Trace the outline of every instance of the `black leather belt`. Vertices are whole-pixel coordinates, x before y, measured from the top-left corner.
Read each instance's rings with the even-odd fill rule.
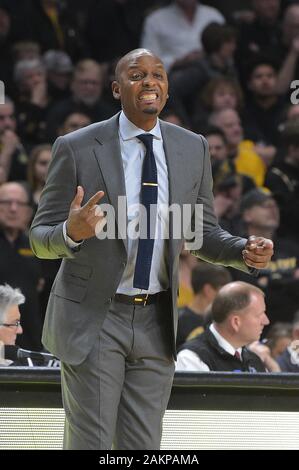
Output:
[[[161,297],[162,292],[158,292],[160,293],[152,294],[142,294],[134,296],[130,296],[122,294],[115,294],[114,299],[119,302],[127,304],[144,306],[155,303],[157,302],[159,297]]]

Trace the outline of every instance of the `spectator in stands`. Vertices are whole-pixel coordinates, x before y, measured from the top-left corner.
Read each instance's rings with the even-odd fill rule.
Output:
[[[239,26],[238,51],[236,61],[240,69],[242,69],[244,73],[248,62],[258,54],[262,54],[271,57],[275,56],[281,41],[281,31],[279,17],[281,0],[252,0],[252,5],[255,17],[253,22],[241,22]]]
[[[19,132],[24,143],[29,150],[35,145],[46,141],[46,117],[51,105],[51,98],[48,92],[47,78],[46,71],[41,59],[25,59],[16,63],[14,70],[14,79],[18,90],[18,94],[16,104]]]
[[[274,240],[276,249],[275,254],[266,269],[261,270],[257,278],[231,273],[234,279],[246,280],[247,282],[256,284],[265,291],[267,304],[267,310],[272,323],[276,321],[290,321],[295,311],[298,307],[299,299],[299,245],[293,241],[284,237],[278,237],[277,232],[280,221],[280,217],[278,205],[272,195],[260,189],[254,189],[243,196],[240,207],[241,211],[244,230],[242,236],[251,236],[253,233],[259,236],[270,236]]]
[[[27,177],[33,200],[34,205],[37,207],[39,202],[40,196],[45,184],[47,173],[51,158],[51,144],[42,144],[41,145],[34,147],[30,155],[28,166],[28,175]]]
[[[91,124],[91,118],[86,114],[79,110],[77,112],[75,111],[68,114],[66,116],[63,122],[61,127],[59,129],[59,135],[64,135]]]
[[[92,122],[100,121],[112,116],[115,110],[102,99],[102,95],[104,79],[104,70],[102,66],[96,62],[90,59],[86,59],[79,62],[75,68],[71,84],[71,88],[72,96],[56,104],[48,115],[48,133],[51,141],[57,136],[58,128],[61,126],[66,114],[77,111],[79,107],[83,111],[90,116]]]
[[[245,139],[246,138],[260,144],[276,146],[279,142],[279,126],[282,122],[285,109],[285,100],[277,94],[277,69],[274,62],[264,57],[257,57],[255,61],[248,68],[247,79],[247,86],[249,94],[241,115],[244,128]],[[273,148],[273,157],[277,151]]]
[[[213,179],[214,183],[214,195],[218,194],[218,185],[226,185],[227,179],[234,175],[238,176],[241,182],[241,193],[244,194],[255,187],[253,180],[249,177],[245,175],[241,175],[237,174],[233,160],[229,159],[228,143],[224,133],[219,127],[214,126],[210,126],[203,129],[203,134],[208,141],[212,166]]]
[[[292,340],[292,324],[284,322],[276,322],[270,327],[265,340],[265,344],[270,348],[272,357],[275,359],[285,351],[285,350],[290,344]]]
[[[228,159],[228,151],[226,138],[222,130],[216,127],[210,126],[203,133],[207,140],[209,145],[212,167],[213,180],[214,184],[213,190],[214,194],[214,206],[215,212],[219,220],[221,227],[233,234],[237,234],[241,232],[240,215],[239,209],[241,196],[255,187],[253,180],[249,177],[236,173],[234,165],[232,161]]]
[[[210,113],[219,111],[225,109],[235,109],[238,111],[240,111],[243,105],[243,96],[242,91],[240,87],[236,81],[231,79],[227,77],[216,77],[211,80],[202,91],[201,95],[201,99],[206,109]]]
[[[19,137],[17,133],[17,129],[14,103],[6,95],[5,100],[5,104],[0,104],[0,184],[7,181],[13,180],[17,181],[22,180],[26,180],[26,177],[28,158]]]
[[[214,8],[204,5],[195,0],[174,0],[171,4],[156,11],[150,14],[145,20],[141,45],[148,49],[161,58],[167,71],[174,66],[192,61],[199,57],[199,53],[202,47],[201,40],[201,36],[204,29],[208,24],[213,22],[224,23],[224,18],[219,11]]]
[[[16,341],[17,335],[22,334],[22,328],[20,320],[21,317],[19,309],[19,305],[25,303],[25,298],[19,289],[14,289],[7,284],[3,285],[0,285],[0,342],[2,342],[6,345],[15,345]]]
[[[19,309],[19,305],[25,303],[25,298],[19,289],[14,289],[7,284],[3,285],[0,285],[0,366],[16,365],[11,360],[5,359],[4,348],[6,346],[15,346],[17,335],[22,335],[22,328],[20,320],[21,316]]]
[[[259,339],[265,326],[270,323],[265,311],[264,293],[258,288],[249,284],[241,282],[232,282],[221,288],[214,300],[211,311],[213,322],[205,332],[182,346],[178,354],[176,366],[176,371],[213,371],[264,372],[268,369],[272,370],[273,362],[267,357],[264,362],[254,353],[248,349],[247,345]]]
[[[216,172],[216,167],[214,171],[213,167],[216,162],[224,162],[228,158],[228,154],[227,141],[224,133],[221,129],[216,127],[211,126],[204,131],[204,135],[208,142],[212,166],[213,176],[215,176]]]
[[[43,61],[47,72],[48,85],[49,89],[49,93],[53,100],[63,99],[68,97],[70,94],[70,88],[71,76],[73,69],[71,58],[65,52],[61,51],[54,50],[50,50],[45,53],[43,57]]]
[[[299,312],[298,310],[294,316],[292,328],[292,341],[281,355],[277,357],[277,361],[280,367],[282,372],[288,372],[299,373]]]
[[[279,47],[275,49],[275,55],[281,66],[278,77],[277,89],[279,93],[284,94],[288,93],[290,89],[290,82],[298,77],[299,69],[299,63],[298,59],[299,55],[299,6],[297,2],[287,7],[284,14],[282,25],[282,37]]]
[[[208,121],[211,114],[227,109],[234,109],[239,112],[242,108],[243,104],[243,93],[238,83],[234,80],[224,77],[217,77],[212,79],[207,84],[201,91],[200,97],[194,106],[193,124],[195,129],[201,132]]]
[[[171,96],[174,96],[175,102],[184,107],[187,112],[194,112],[194,106],[196,102],[196,98],[201,92],[204,86],[211,80],[217,77],[226,77],[236,81],[237,75],[233,59],[236,46],[236,32],[229,26],[216,23],[210,23],[204,30],[202,34],[202,40],[204,55],[198,59],[172,71],[169,78]]]
[[[266,164],[257,152],[254,144],[252,141],[244,140],[243,131],[239,114],[233,109],[224,109],[212,114],[209,120],[209,123],[218,127],[224,132],[227,140],[229,155],[229,159],[233,161],[236,171],[241,174],[244,174],[252,178],[257,186],[263,186],[266,170]],[[266,160],[269,165],[271,160]]]
[[[191,279],[192,287],[194,294],[194,298],[188,306],[179,309],[177,339],[177,348],[179,348],[184,342],[193,338],[205,330],[207,312],[217,293],[221,287],[231,281],[231,277],[228,270],[224,267],[218,266],[203,262],[200,262],[192,271]]]
[[[59,366],[59,360],[51,359],[51,355],[47,355],[43,358],[42,356],[32,359],[29,357],[23,357],[17,358],[16,341],[18,335],[22,335],[23,331],[21,323],[21,314],[18,306],[25,302],[25,298],[19,288],[12,288],[9,284],[0,285],[0,366],[28,366],[42,366],[55,367]],[[5,345],[7,348],[5,351]]]
[[[281,221],[280,234],[291,238],[298,242],[299,236],[299,213],[298,209],[299,205],[299,118],[286,123],[285,127],[282,134],[282,139],[285,149],[285,154],[282,160],[274,165],[268,172],[266,177],[265,184],[271,191],[278,201],[281,213]]]
[[[32,211],[28,194],[25,188],[22,184],[15,182],[4,183],[0,188],[0,284],[9,283],[11,286],[20,288],[24,294],[27,300],[25,305],[21,307],[22,319],[23,335],[17,339],[17,343],[24,348],[32,350],[41,350],[41,331],[42,325],[39,308],[38,295],[38,289],[42,287],[41,268],[40,261],[34,256],[29,244],[29,240],[26,233],[32,216]]]

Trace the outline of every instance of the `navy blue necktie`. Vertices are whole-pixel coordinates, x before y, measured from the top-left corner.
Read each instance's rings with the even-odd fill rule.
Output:
[[[137,136],[138,139],[143,142],[146,148],[142,172],[142,176],[141,195],[140,202],[146,210],[147,218],[147,223],[146,238],[139,238],[137,256],[133,282],[133,287],[147,290],[149,286],[149,282],[154,244],[154,239],[149,235],[154,233],[155,224],[155,220],[151,220],[150,213],[150,204],[157,205],[158,190],[157,169],[153,149],[153,134],[142,134]],[[142,233],[141,227],[139,225],[139,233]]]

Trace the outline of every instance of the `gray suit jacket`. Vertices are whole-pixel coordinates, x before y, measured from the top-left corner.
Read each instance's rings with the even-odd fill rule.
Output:
[[[119,284],[126,264],[127,256],[126,241],[118,239],[114,240],[92,238],[85,241],[81,246],[79,251],[73,251],[66,245],[63,235],[63,223],[67,219],[71,202],[75,196],[77,184],[85,189],[84,203],[99,190],[105,190],[105,195],[101,203],[112,203],[117,214],[117,198],[121,195],[125,196],[125,184],[118,132],[118,114],[107,121],[94,124],[57,139],[53,148],[53,155],[45,188],[42,194],[39,206],[30,231],[30,239],[33,251],[38,257],[47,259],[64,258],[53,285],[49,300],[44,327],[43,342],[46,348],[62,360],[71,364],[78,364],[83,361],[91,349]],[[233,237],[219,227],[213,209],[212,182],[208,145],[203,137],[181,128],[161,121],[161,128],[168,168],[170,204],[189,204],[202,203],[204,208],[204,246],[193,254],[204,260],[249,271],[243,261],[241,252],[246,241],[237,237]],[[170,331],[172,337],[173,353],[175,358],[175,341],[177,326],[177,316],[176,299],[177,295],[179,256],[185,240],[171,238],[168,244],[169,252],[169,278],[172,297],[170,300],[172,317]]]

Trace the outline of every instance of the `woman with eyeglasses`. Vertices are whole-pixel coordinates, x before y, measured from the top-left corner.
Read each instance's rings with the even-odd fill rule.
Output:
[[[12,362],[12,361],[5,358],[4,346],[15,346],[17,335],[19,335],[23,332],[20,320],[21,317],[19,309],[19,305],[25,303],[25,298],[19,289],[15,289],[7,284],[3,285],[0,285],[0,366],[19,365]],[[29,364],[21,364],[25,366]]]

